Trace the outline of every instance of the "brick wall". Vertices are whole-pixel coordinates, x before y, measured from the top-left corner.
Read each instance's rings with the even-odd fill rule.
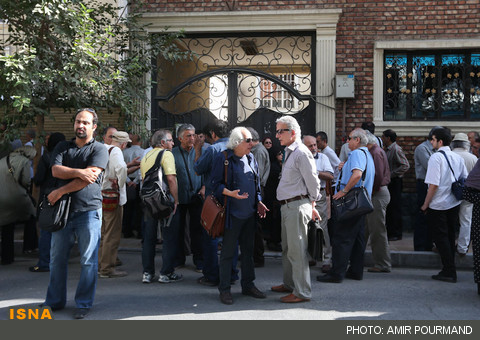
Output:
[[[343,9],[337,28],[337,49],[336,72],[354,72],[356,80],[356,99],[347,100],[346,130],[350,131],[373,116],[373,48],[376,40],[411,40],[471,38],[480,37],[480,4],[478,0],[440,1],[413,0],[330,0],[262,1],[176,0],[167,0],[161,1],[147,0],[149,12],[211,12],[235,10],[240,11],[319,9]],[[397,143],[404,148],[411,165],[411,169],[405,179],[405,191],[410,192],[415,191],[415,183],[413,155],[415,146],[422,142],[424,138],[400,137]],[[336,104],[337,119],[336,123],[337,129],[336,143],[340,151],[342,132],[341,132],[343,104],[342,100],[338,100]],[[376,131],[377,136],[382,132]]]

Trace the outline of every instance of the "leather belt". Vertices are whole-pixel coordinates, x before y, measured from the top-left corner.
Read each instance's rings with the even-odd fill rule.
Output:
[[[309,198],[308,197],[307,195],[299,195],[288,199],[282,200],[279,201],[281,205],[282,205],[295,201],[300,200],[305,198]]]

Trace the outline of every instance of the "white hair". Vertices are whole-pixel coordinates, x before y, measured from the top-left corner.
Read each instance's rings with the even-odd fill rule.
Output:
[[[368,142],[366,134],[364,129],[358,128],[357,128],[352,131],[352,138],[359,138],[360,146],[366,146]]]
[[[295,131],[295,138],[297,142],[301,142],[301,129],[296,119],[290,116],[282,116],[276,120],[276,124],[277,123],[285,124],[290,130]]]
[[[244,139],[244,138],[252,138],[252,136],[249,130],[245,127],[240,126],[233,129],[230,134],[228,143],[227,144],[227,149],[235,149]],[[246,137],[242,134],[242,131],[245,132]]]
[[[376,144],[378,145],[377,139],[370,131],[366,130],[365,131],[367,139],[367,144]]]

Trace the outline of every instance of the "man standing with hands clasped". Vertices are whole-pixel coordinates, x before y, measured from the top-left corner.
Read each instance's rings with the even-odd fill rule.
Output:
[[[54,150],[55,157],[52,161],[52,176],[59,179],[64,184],[48,195],[49,204],[55,204],[63,195],[70,194],[72,198],[68,220],[64,229],[52,233],[51,247],[50,280],[45,301],[42,306],[50,306],[53,311],[62,309],[66,306],[67,290],[67,271],[69,255],[76,236],[80,253],[81,270],[80,277],[75,296],[76,308],[73,316],[77,319],[83,319],[88,313],[93,304],[97,280],[98,260],[98,250],[101,233],[102,215],[102,197],[101,193],[102,173],[108,162],[108,151],[101,143],[94,141],[93,134],[97,126],[98,117],[93,109],[85,108],[78,111],[74,122],[75,139],[59,143]]]
[[[290,293],[279,300],[284,303],[295,303],[309,301],[311,297],[311,286],[308,256],[307,224],[311,219],[316,220],[320,218],[319,214],[315,208],[315,202],[319,194],[320,185],[313,156],[309,150],[301,141],[301,130],[299,124],[293,117],[283,116],[276,121],[276,135],[281,145],[285,147],[285,158],[283,162],[281,177],[277,190],[277,198],[281,205],[282,250],[283,278],[283,284],[271,287],[272,291],[282,293]]]

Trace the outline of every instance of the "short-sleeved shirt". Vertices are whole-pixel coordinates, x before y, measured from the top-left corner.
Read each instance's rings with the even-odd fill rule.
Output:
[[[334,172],[329,160],[327,156],[323,154],[318,152],[314,157],[315,162],[316,166],[317,172],[329,172],[333,175]],[[322,179],[320,179],[320,186],[323,190],[324,189],[326,185],[326,181]]]
[[[176,175],[175,160],[173,155],[170,150],[165,150],[163,155],[161,163],[161,167],[159,170],[159,180],[162,181],[162,170],[164,175]],[[140,164],[140,168],[142,179],[142,181],[145,177],[145,175],[152,166],[154,166],[157,157],[160,151],[164,150],[163,148],[154,148],[147,153],[142,159]],[[166,184],[164,182],[162,187],[166,188]]]
[[[102,169],[106,168],[109,159],[108,152],[103,144],[96,142],[93,138],[82,147],[80,149],[75,142],[75,139],[59,143],[54,150],[55,157],[51,161],[51,166],[60,165],[75,169],[84,169],[88,167],[97,167]],[[102,172],[97,178],[95,182],[88,185],[82,189],[70,194],[72,198],[71,205],[71,211],[88,211],[100,209],[102,205],[101,187],[104,173]],[[66,184],[72,180],[60,180],[61,186]]]
[[[451,190],[451,186],[455,179],[444,155],[440,151],[444,152],[448,158],[456,178],[467,178],[467,171],[462,157],[452,152],[448,146],[445,146],[438,149],[438,151],[431,156],[428,162],[428,166],[425,181],[426,184],[439,186],[428,208],[436,210],[448,210],[462,203],[456,199]]]
[[[353,170],[357,169],[362,171],[362,175],[366,168],[365,180],[364,185],[371,197],[372,193],[374,180],[375,168],[372,156],[371,155],[366,147],[361,147],[361,148],[351,151],[341,171],[342,171],[340,186],[339,190],[341,190],[345,187],[349,180],[352,174]],[[355,185],[354,187],[360,187],[362,180],[361,178]]]

